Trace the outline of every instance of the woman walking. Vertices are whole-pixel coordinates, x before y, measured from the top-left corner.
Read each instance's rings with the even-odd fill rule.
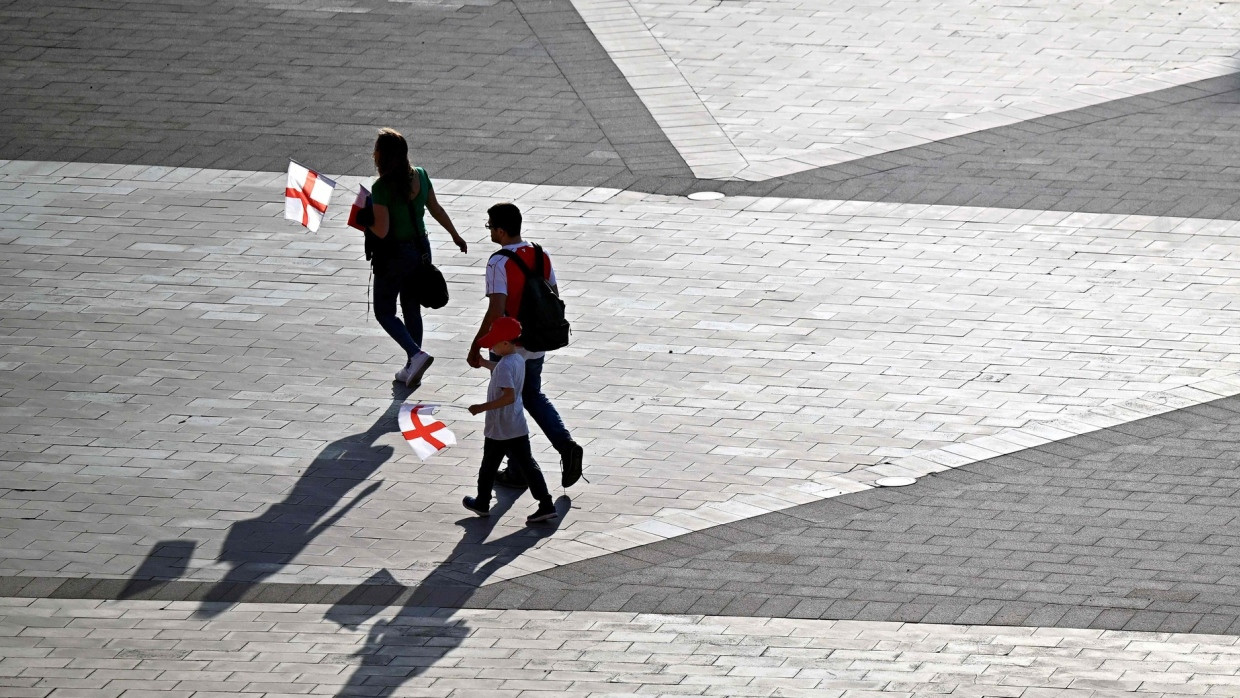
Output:
[[[379,324],[405,351],[407,359],[403,368],[396,372],[396,380],[410,387],[417,387],[433,358],[422,349],[423,325],[416,289],[418,276],[424,265],[430,265],[430,246],[424,219],[426,210],[449,234],[462,252],[467,252],[467,243],[457,232],[448,215],[436,199],[430,179],[423,168],[409,165],[407,140],[394,129],[383,128],[375,141],[374,160],[379,176],[372,185],[373,225],[367,230],[379,239],[372,249],[371,261],[374,273],[374,313]],[[398,298],[404,322],[395,312]]]

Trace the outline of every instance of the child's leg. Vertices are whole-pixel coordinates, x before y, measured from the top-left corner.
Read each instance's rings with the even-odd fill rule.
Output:
[[[542,472],[532,455],[530,441],[527,434],[519,437],[503,441],[508,458],[509,466],[518,468],[529,488],[530,493],[539,503],[549,505],[553,503]]]
[[[478,479],[478,503],[485,506],[489,506],[492,496],[494,482],[496,473],[505,455],[507,442],[485,438],[482,459]]]

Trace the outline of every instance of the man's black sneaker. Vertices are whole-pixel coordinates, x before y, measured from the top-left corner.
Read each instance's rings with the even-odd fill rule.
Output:
[[[575,442],[569,441],[561,452],[562,480],[562,486],[566,488],[575,484],[582,478],[583,448]]]
[[[476,498],[466,496],[463,500],[463,506],[467,509],[481,517],[489,517],[489,505],[482,505]]]
[[[534,513],[527,517],[526,523],[531,524],[543,522],[555,519],[557,516],[557,512],[552,504],[541,504]]]
[[[504,469],[497,472],[495,479],[496,484],[507,487],[521,489],[525,489],[527,485],[523,477],[513,467],[509,466]]]

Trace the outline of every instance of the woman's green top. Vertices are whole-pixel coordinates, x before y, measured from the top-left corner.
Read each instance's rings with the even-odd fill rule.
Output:
[[[415,197],[409,201],[408,208],[399,202],[392,203],[393,197],[391,188],[383,178],[376,179],[372,185],[371,196],[373,204],[386,206],[389,213],[389,232],[396,240],[401,242],[412,241],[426,236],[426,229],[424,219],[426,203],[432,190],[432,183],[423,168],[417,167],[415,171],[420,183],[419,191]]]

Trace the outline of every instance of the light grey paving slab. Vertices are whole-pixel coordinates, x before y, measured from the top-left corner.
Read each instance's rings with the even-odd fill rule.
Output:
[[[7,689],[23,686],[64,695],[329,695],[504,696],[727,695],[731,696],[1014,695],[1119,695],[1160,698],[1182,695],[1229,695],[1237,686],[1236,668],[1240,653],[1235,637],[1183,634],[1025,628],[1002,629],[947,625],[634,614],[630,613],[442,610],[431,607],[278,607],[246,603],[209,621],[195,620],[190,603],[23,601],[0,599],[0,628],[25,642],[24,649],[7,645],[0,667]],[[58,633],[57,621],[74,630]]]
[[[697,177],[758,181],[867,157],[1231,73],[1237,68],[1229,35],[1240,22],[1236,9],[1227,3],[1181,7],[1137,0],[1104,4],[1037,2],[1014,8],[980,8],[965,2],[859,2],[825,5],[801,0],[761,2],[572,0],[574,5]]]

